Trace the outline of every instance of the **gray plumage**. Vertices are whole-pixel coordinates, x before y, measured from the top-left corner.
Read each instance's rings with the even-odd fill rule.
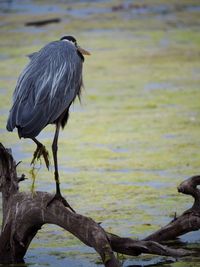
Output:
[[[19,137],[30,138],[36,137],[47,124],[54,123],[66,111],[68,112],[69,107],[74,100],[76,96],[80,94],[80,90],[82,85],[82,58],[78,55],[76,47],[70,42],[66,41],[56,41],[48,44],[38,52],[31,54],[30,61],[23,71],[18,80],[13,96],[13,105],[11,109],[7,124],[8,131],[12,131],[16,126],[18,129]]]
[[[32,53],[27,55],[27,56],[30,60],[39,52],[34,52]]]

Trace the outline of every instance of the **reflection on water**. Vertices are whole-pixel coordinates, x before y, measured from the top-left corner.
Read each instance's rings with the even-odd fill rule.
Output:
[[[194,231],[186,234],[180,237],[180,241],[186,243],[199,243],[200,245],[200,230],[196,231]]]
[[[167,264],[174,263],[176,260],[172,258],[168,258],[168,259],[161,257],[157,257],[152,259],[147,257],[145,260],[145,257],[142,261],[141,259],[129,260],[125,261],[126,265],[125,263],[124,267],[144,267],[163,266],[172,266]]]
[[[96,266],[95,262],[91,262],[88,258],[87,260],[87,253],[88,253],[88,257],[92,253],[94,257],[95,256],[95,252],[91,249],[86,247],[87,246],[79,246],[77,247],[73,247],[69,248],[65,247],[53,248],[41,248],[33,249],[29,251],[28,252],[25,259],[27,265],[30,266],[41,266],[39,267],[46,266],[52,267],[56,266],[60,267],[67,266],[73,266],[82,267],[86,266],[88,267],[92,267]],[[80,257],[74,256],[72,255],[77,253],[81,253],[82,255],[86,252],[85,257]],[[103,266],[102,264],[98,264],[99,267]],[[34,256],[37,255],[37,258]]]

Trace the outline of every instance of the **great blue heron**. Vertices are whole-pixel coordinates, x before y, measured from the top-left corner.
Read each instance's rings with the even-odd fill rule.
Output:
[[[78,46],[75,38],[71,36],[64,36],[58,41],[51,42],[45,46],[38,52],[29,55],[30,61],[21,74],[18,80],[13,96],[13,105],[10,112],[7,124],[7,130],[12,131],[16,127],[18,131],[19,138],[30,138],[36,143],[37,147],[36,151],[34,153],[32,163],[42,155],[44,158],[47,168],[49,168],[48,153],[44,145],[39,142],[36,138],[39,133],[49,124],[55,124],[56,128],[52,146],[55,172],[54,173],[56,184],[56,194],[50,203],[55,199],[61,200],[64,205],[69,207],[73,210],[61,195],[59,177],[57,157],[57,144],[60,127],[64,128],[68,119],[70,106],[77,96],[80,98],[80,96],[82,85],[82,64],[84,60],[84,55],[89,55],[90,53]]]

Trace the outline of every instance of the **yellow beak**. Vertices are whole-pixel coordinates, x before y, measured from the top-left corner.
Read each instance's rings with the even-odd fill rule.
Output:
[[[84,49],[79,46],[77,46],[78,51],[82,54],[85,55],[91,55],[91,53]]]

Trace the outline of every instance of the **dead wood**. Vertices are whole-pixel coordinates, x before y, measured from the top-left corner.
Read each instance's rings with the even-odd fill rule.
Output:
[[[27,22],[26,21],[25,26],[34,26],[39,27],[47,25],[53,23],[58,23],[62,20],[59,18],[51,18],[53,19],[49,19],[34,21]]]
[[[147,237],[143,240],[153,240],[158,242],[163,241],[171,240],[175,238],[191,231],[195,231],[200,229],[200,191],[197,187],[200,183],[200,176],[194,176],[182,182],[178,187],[178,192],[185,194],[190,195],[194,198],[194,203],[192,207],[184,212],[180,216],[175,218],[168,224]]]
[[[125,255],[136,256],[137,256],[143,253],[150,254],[160,255],[165,256],[179,257],[186,256],[191,254],[190,252],[183,249],[173,249],[162,245],[157,242],[153,241],[144,241],[134,240],[130,238],[119,237],[119,236],[108,233],[106,234],[109,238],[111,246],[113,250],[114,251]]]
[[[135,256],[144,253],[171,256],[178,257],[188,255],[191,253],[182,249],[173,249],[155,242],[157,234],[151,238],[148,236],[146,240],[138,241],[128,238],[121,237],[106,232],[100,225],[90,218],[73,212],[58,201],[53,202],[48,208],[47,203],[52,199],[52,195],[46,192],[36,192],[33,196],[31,193],[21,192],[18,191],[18,184],[26,178],[22,175],[19,179],[16,172],[16,165],[13,159],[10,151],[6,149],[0,143],[0,190],[2,193],[3,214],[2,229],[0,237],[0,263],[11,263],[22,262],[30,243],[39,230],[43,225],[48,223],[58,225],[71,233],[85,244],[95,249],[100,255],[105,266],[114,267],[121,266],[116,258],[114,252]],[[191,178],[193,182],[189,182],[189,185],[182,183],[178,191],[190,192],[189,186],[194,185],[198,180]],[[174,231],[172,235],[169,229],[168,234],[170,238],[175,238],[177,233]],[[196,188],[192,186],[193,194],[198,200]],[[193,208],[197,211],[198,201],[197,199]],[[164,233],[159,240],[166,240]],[[192,228],[187,225],[186,229],[190,230]],[[167,230],[164,231],[167,237]],[[187,212],[185,215],[191,214]]]

